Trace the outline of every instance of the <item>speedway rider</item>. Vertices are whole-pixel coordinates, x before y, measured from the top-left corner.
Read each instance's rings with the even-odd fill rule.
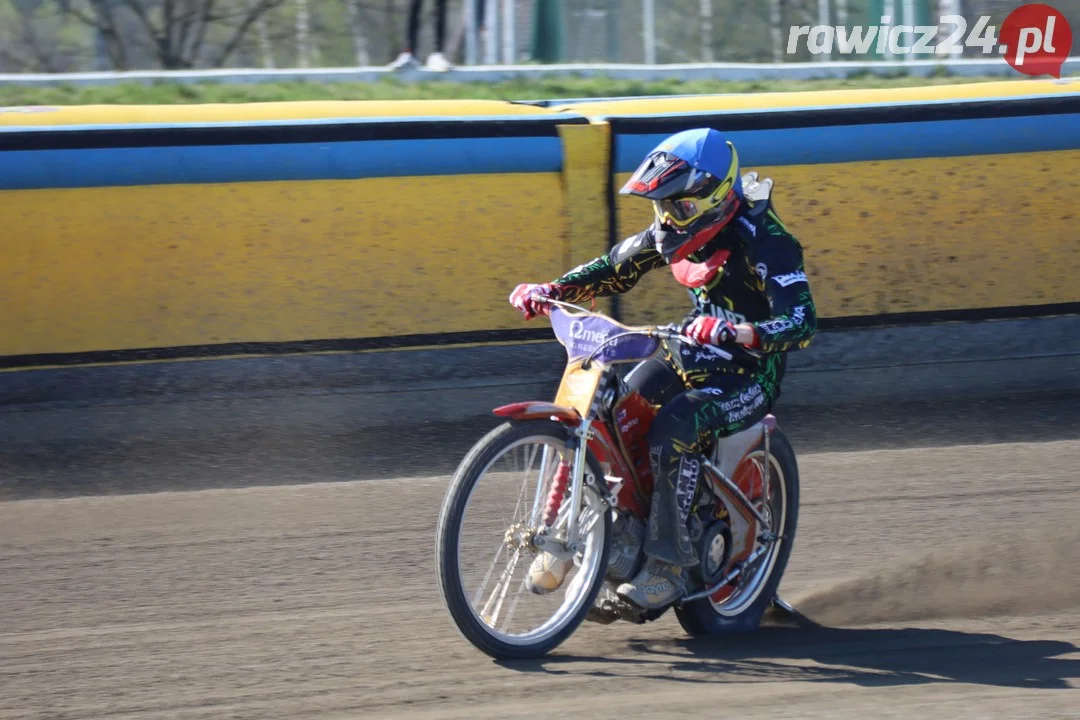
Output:
[[[714,129],[694,129],[673,135],[650,152],[620,192],[652,200],[656,219],[650,227],[615,246],[610,252],[576,268],[550,283],[518,285],[509,300],[527,319],[550,312],[542,297],[578,303],[594,298],[629,291],[647,271],[668,264],[677,281],[688,288],[694,306],[682,333],[700,345],[675,343],[628,373],[627,383],[660,409],[648,434],[655,487],[644,548],[648,560],[637,576],[617,588],[617,595],[643,609],[658,609],[674,603],[688,591],[689,569],[699,562],[687,525],[700,474],[700,457],[709,451],[716,437],[735,434],[763,419],[779,395],[788,351],[806,347],[817,330],[816,311],[804,267],[802,247],[770,206],[771,179],[758,180],[756,172],[741,177],[736,148]],[[741,368],[712,352],[711,347],[734,343],[750,349],[759,357],[754,368]]]

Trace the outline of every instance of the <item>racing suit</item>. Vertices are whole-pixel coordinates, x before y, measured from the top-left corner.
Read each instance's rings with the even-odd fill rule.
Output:
[[[770,206],[767,196],[744,203],[732,221],[688,260],[699,263],[719,252],[729,252],[726,262],[707,281],[697,278],[698,287],[688,287],[694,306],[689,318],[704,314],[752,325],[756,335],[753,361],[746,366],[735,365],[704,346],[666,342],[660,354],[633,369],[626,377],[627,384],[660,408],[648,435],[655,488],[644,548],[645,554],[672,565],[687,567],[699,561],[686,524],[695,500],[701,464],[698,456],[708,451],[716,437],[732,435],[763,419],[779,396],[788,351],[806,347],[817,330],[816,311],[804,267],[802,247]],[[620,243],[608,253],[574,269],[554,281],[566,301],[579,303],[590,299],[629,291],[646,272],[667,264],[657,247],[657,235],[664,230],[655,225]]]

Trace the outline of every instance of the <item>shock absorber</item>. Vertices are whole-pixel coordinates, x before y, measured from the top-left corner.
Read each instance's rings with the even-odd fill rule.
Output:
[[[543,513],[543,521],[546,526],[552,526],[556,519],[567,490],[571,474],[571,465],[563,459],[557,467],[552,480],[552,484]]]

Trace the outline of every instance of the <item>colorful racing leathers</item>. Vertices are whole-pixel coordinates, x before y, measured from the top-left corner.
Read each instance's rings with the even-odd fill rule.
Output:
[[[661,408],[649,433],[651,458],[656,484],[645,547],[647,555],[680,566],[694,565],[698,559],[687,529],[687,518],[697,494],[701,455],[709,450],[716,437],[733,434],[763,419],[779,396],[787,352],[807,346],[816,332],[817,320],[800,244],[770,207],[767,195],[750,200],[718,235],[686,261],[671,266],[672,272],[688,288],[694,307],[689,317],[705,314],[752,325],[758,340],[746,364],[732,363],[705,346],[668,342],[659,356],[633,369],[626,377],[627,383]],[[663,229],[655,225],[615,246],[609,253],[576,268],[556,280],[564,300],[578,303],[597,297],[628,292],[645,273],[666,264],[656,244],[663,241]],[[726,263],[714,267],[726,254]]]

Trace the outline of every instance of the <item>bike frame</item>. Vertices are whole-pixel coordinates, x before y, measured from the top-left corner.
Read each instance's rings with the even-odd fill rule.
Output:
[[[572,310],[571,318],[590,316],[599,318],[615,332],[601,341],[583,357],[574,358],[568,346],[568,358],[554,402],[520,402],[495,408],[494,414],[516,420],[551,419],[565,426],[570,436],[568,447],[573,456],[568,498],[569,502],[565,550],[576,552],[581,548],[580,527],[587,455],[590,450],[602,468],[604,483],[595,477],[592,487],[608,507],[628,511],[643,521],[647,516],[653,486],[646,446],[643,469],[635,463],[634,449],[626,446],[626,433],[620,428],[618,416],[623,407],[635,393],[618,397],[613,383],[617,365],[642,362],[656,355],[663,340],[692,341],[672,329],[652,326],[629,326],[575,304],[549,299],[551,305]],[[753,433],[758,430],[764,435],[765,455],[761,470],[765,500],[770,499],[768,435],[775,426],[775,419],[770,415],[760,425],[718,442],[712,460],[706,460],[705,467],[713,489],[730,508],[736,508],[748,523],[754,523],[766,534],[773,534],[770,523],[739,484],[730,478],[758,441]],[[602,358],[605,347],[632,334],[656,339],[655,348],[647,354]],[[648,417],[638,418],[643,428],[650,424],[656,411],[641,410]],[[544,528],[538,535],[539,545],[550,545]],[[725,457],[725,449],[738,449],[735,458]],[[704,598],[716,591],[718,586],[705,592]],[[754,558],[747,549],[748,561]],[[730,360],[732,355],[719,351]],[[720,464],[729,467],[726,474]]]

